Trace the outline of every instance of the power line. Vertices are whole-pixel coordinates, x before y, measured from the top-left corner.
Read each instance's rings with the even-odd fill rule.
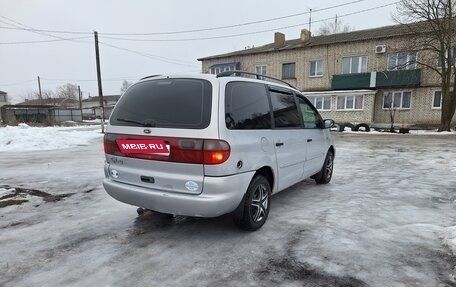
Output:
[[[163,57],[150,54],[137,51],[121,47],[104,42],[99,41],[99,43],[112,48],[125,51],[132,53],[152,59],[172,64],[184,66],[193,67],[200,67],[194,64],[189,64],[189,62],[185,62],[180,60]]]
[[[98,80],[96,79],[67,79],[49,78],[41,78],[41,80],[47,81],[66,82],[93,82]],[[140,76],[134,77],[132,76],[127,76],[129,77],[110,78],[102,78],[103,81],[114,81],[131,80],[135,80],[140,78],[144,76]]]
[[[40,77],[41,82],[63,82],[68,83],[87,82],[95,82],[98,80],[96,79],[68,79],[44,78]],[[102,81],[107,82],[114,82],[126,80],[130,80],[134,81],[144,77],[144,75],[140,75],[138,76],[130,76],[115,78],[108,78],[102,79]],[[7,86],[13,86],[22,85],[28,83],[35,83],[37,79],[32,79],[34,80],[27,80],[18,82],[10,83],[0,83],[0,87]]]
[[[82,37],[79,37],[63,39],[44,40],[28,41],[9,42],[0,42],[0,45],[10,45],[22,44],[26,44],[45,43],[54,42],[67,41],[71,41],[75,40],[91,38],[90,36],[86,36]]]
[[[18,27],[10,27],[0,26],[0,29],[15,30],[20,30],[32,32],[44,32],[48,33],[65,34],[90,35],[94,33],[92,32],[72,31],[53,30],[39,29],[32,28]],[[0,21],[4,23],[6,22]],[[0,16],[1,18],[1,14]]]
[[[148,39],[126,38],[116,37],[102,36],[102,38],[107,39],[126,41],[149,42],[168,42],[191,41],[209,40],[216,39],[220,39],[251,35],[292,28],[309,24],[307,23],[299,23],[301,24],[290,25],[277,28],[268,29],[259,31],[242,33],[219,36],[202,37],[194,38],[168,39]],[[336,16],[339,18],[345,17],[362,13],[394,5],[400,2],[391,3],[374,7],[353,12]],[[329,18],[323,19],[312,22],[317,23],[335,19],[335,17],[331,17]]]
[[[64,82],[68,83],[87,82],[94,82],[98,80],[96,79],[80,79],[58,78],[46,78],[40,77],[41,81],[48,82]],[[107,81],[111,81],[113,82],[127,80],[137,81],[147,75],[145,74],[141,74],[143,75],[129,76],[123,76],[108,78],[102,78],[102,81],[106,82]],[[3,86],[10,86],[21,85],[27,83],[36,82],[36,79],[32,79],[30,80],[26,80],[18,82],[8,83],[0,83],[0,87]],[[172,75],[170,74],[186,73],[197,72],[201,72],[199,68],[198,70],[187,70],[179,72],[171,73],[168,74]]]
[[[11,86],[20,85],[31,82],[35,82],[37,80],[35,79],[31,80],[27,80],[19,82],[9,83],[3,84],[5,83],[0,83],[0,86]]]
[[[152,59],[172,64],[185,66],[192,67],[198,67],[194,64],[190,64],[180,60],[168,58],[160,56],[144,53],[129,49],[106,43],[100,42],[101,44],[117,49],[133,53]],[[20,25],[26,27],[30,30],[30,32],[36,33],[51,37],[56,38],[60,41],[67,40],[74,41],[74,38],[64,38],[50,34],[42,32],[38,32],[33,28],[29,26],[16,21],[4,16],[0,16],[0,17],[17,24],[13,24],[0,20],[0,21],[9,25],[17,27],[21,27],[17,25]],[[41,41],[29,41],[29,43],[42,43],[47,40]],[[90,37],[80,37],[83,38],[92,38]],[[46,41],[50,43],[51,40]],[[9,43],[13,45],[13,42]],[[90,43],[89,41],[84,43]],[[57,41],[56,39],[52,41]]]
[[[31,32],[38,34],[43,35],[54,38],[62,40],[67,40],[77,42],[85,43],[89,43],[91,42],[83,41],[73,40],[69,38],[65,38],[58,36],[39,31],[30,26],[24,24],[9,18],[5,16],[0,15],[0,17],[9,21],[13,23],[10,23],[3,20],[0,20],[0,22],[18,28],[26,28]]]
[[[100,36],[100,38],[124,41],[149,42],[170,42],[207,40],[228,38],[251,35],[269,32],[281,29],[282,30],[302,26],[308,23],[302,23],[298,24],[292,25],[258,31],[234,34],[217,36],[190,38],[172,39],[148,39],[128,38],[104,36]],[[156,35],[177,34],[193,32],[205,31],[223,29],[273,21],[280,19],[293,17],[310,13],[309,11],[290,15],[263,20],[232,25],[200,29],[181,31],[150,33],[98,33],[102,35]],[[8,18],[0,15],[0,17],[18,24],[25,27],[19,26],[0,20],[0,22],[15,26],[16,27],[0,27],[1,28],[26,30],[35,33],[59,39],[61,41],[65,40],[79,42],[90,43],[86,41],[77,41],[77,40],[89,37],[71,38],[64,38],[47,33],[47,32],[81,34],[92,34],[88,32],[67,31],[49,30],[44,30],[36,29]],[[179,65],[179,60],[171,59],[122,48],[111,44],[103,43],[107,46],[126,51],[157,60]],[[338,15],[339,18],[358,14],[378,9],[397,4],[399,2],[395,2],[383,5],[357,11],[341,15]],[[322,11],[361,2],[367,0],[358,0],[315,10],[312,10],[312,12]],[[7,42],[1,43],[5,45],[20,44],[42,43],[47,42],[53,42],[57,40],[43,40],[41,41]],[[313,21],[313,23],[317,23],[335,19],[335,17],[331,17],[329,18]]]
[[[302,26],[306,24],[300,23],[302,24],[290,25],[283,27],[253,32],[210,37],[191,38],[183,39],[136,39],[130,38],[108,37],[103,36],[103,38],[109,39],[129,41],[167,42],[172,41],[191,41],[215,39],[228,38],[262,33],[269,32],[281,29],[285,29]],[[100,41],[101,44],[116,49],[132,53],[155,60],[177,65],[193,67],[199,67],[199,66],[175,59],[168,58],[141,52],[121,47]],[[65,38],[46,33],[50,30],[39,30],[16,21],[4,16],[0,16],[0,17],[14,23],[14,24],[0,20],[1,22],[14,27],[18,29],[25,30],[35,33],[58,39],[60,41],[66,40],[78,42],[91,43],[86,41],[77,41],[77,39],[87,38],[88,37]],[[340,18],[358,14],[378,9],[397,4],[397,2],[387,4],[378,6],[349,13],[337,16]],[[321,9],[313,11],[320,11],[364,1],[366,0],[360,0],[351,2]],[[210,29],[222,29],[230,27],[236,27],[240,25],[246,25],[254,23],[252,22],[222,27],[206,28],[205,30]],[[260,21],[263,22],[276,20],[279,18],[296,16],[297,15],[309,13],[310,12],[306,12]],[[52,42],[57,40],[43,40],[41,41],[35,41],[21,42],[24,43],[29,43]],[[312,22],[315,23],[322,22],[334,19],[335,17],[323,19]],[[15,42],[7,42],[2,44],[12,44]],[[186,31],[179,31],[182,32],[189,32],[190,30]],[[73,32],[75,33],[81,33],[83,32]],[[135,34],[127,34],[131,36]],[[59,31],[63,33],[65,31]]]
[[[302,12],[288,15],[272,18],[255,21],[247,22],[237,24],[197,29],[184,30],[180,31],[157,32],[139,33],[111,33],[107,32],[105,33],[101,32],[98,34],[123,36],[125,35],[134,36],[157,35],[168,35],[189,33],[202,32],[232,28],[234,28],[251,25],[270,22],[305,15],[311,13],[308,11]],[[91,32],[77,31],[51,30],[37,29],[23,25],[27,28],[21,27],[0,27],[2,29],[7,29],[24,30],[34,32],[50,33],[65,34],[92,34]],[[368,0],[356,0],[354,1],[348,2],[340,4],[312,10],[313,13],[318,12],[324,11],[363,2]],[[0,17],[5,18],[9,20],[14,22],[14,20],[8,18],[0,15]]]
[[[203,32],[224,29],[233,28],[263,23],[279,20],[305,15],[311,13],[308,11],[304,11],[306,12],[302,12],[279,17],[255,21],[242,23],[238,24],[214,27],[198,29],[187,30],[179,31],[159,32],[145,33],[99,33],[106,35],[115,35],[119,36],[124,35],[134,36],[157,35],[167,35],[178,34],[199,32]],[[328,10],[366,1],[367,0],[357,0],[353,1],[323,8],[313,10],[314,13],[317,12]]]

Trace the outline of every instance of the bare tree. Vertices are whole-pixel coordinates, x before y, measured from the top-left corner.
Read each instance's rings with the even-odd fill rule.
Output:
[[[354,30],[354,27],[351,26],[347,24],[344,24],[342,20],[338,20],[337,17],[335,21],[327,21],[322,23],[322,24],[317,31],[317,35],[329,35],[339,33],[344,33],[349,32]]]
[[[21,97],[24,101],[29,100],[40,99],[40,96],[39,91],[33,91],[31,90],[24,93]],[[45,104],[46,100],[46,99],[50,99],[54,97],[54,93],[52,90],[44,89],[46,90],[42,90],[42,99],[43,103],[41,104]]]
[[[441,122],[438,131],[450,131],[450,125],[456,109],[456,90],[456,54],[456,37],[455,0],[401,0],[398,6],[398,11],[394,17],[396,21],[404,25],[412,36],[407,45],[409,49],[413,49],[422,52],[416,62],[421,65],[426,69],[433,71],[438,75],[441,81],[442,102],[441,111]]]
[[[390,91],[385,97],[384,104],[384,109],[386,106],[389,112],[390,120],[390,131],[391,133],[395,133],[394,122],[395,124],[395,117],[397,109],[394,106],[394,100],[393,95]]]
[[[47,90],[43,90],[42,93],[42,98],[45,99],[50,99],[55,97],[55,93],[51,90],[45,89]]]
[[[26,101],[27,100],[38,99],[39,97],[39,92],[37,91],[30,90],[25,92],[21,95],[22,100]]]
[[[123,94],[132,83],[127,81],[128,80],[123,80],[121,88],[120,87],[120,92]]]
[[[58,98],[62,98],[69,99],[78,100],[79,97],[78,86],[70,83],[67,83],[67,84],[57,87],[56,91],[56,95]]]

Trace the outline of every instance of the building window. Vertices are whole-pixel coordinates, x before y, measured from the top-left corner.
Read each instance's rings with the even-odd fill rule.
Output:
[[[310,61],[310,75],[308,76],[313,77],[322,76],[323,74],[323,60],[313,60],[315,61]]]
[[[317,110],[322,111],[327,111],[331,110],[331,96],[309,96],[308,98],[313,105],[314,105]]]
[[[415,51],[411,51],[409,52],[404,52],[390,53],[388,56],[388,70],[411,70],[416,69],[416,53]]]
[[[211,66],[209,70],[210,74],[218,74],[225,71],[230,71],[239,70],[240,68],[240,63],[238,62],[234,62],[236,63],[230,63],[216,64]]]
[[[386,109],[410,109],[411,103],[411,91],[389,91],[391,92],[386,92],[384,93],[383,104],[383,108]]]
[[[256,73],[262,75],[266,75],[267,73],[267,66],[265,65],[259,65],[255,67],[256,71]]]
[[[363,102],[364,96],[362,95],[356,95],[358,96],[350,95],[346,95],[342,96],[338,96],[337,99],[337,110],[362,110],[363,108]]]
[[[295,63],[284,63],[282,66],[282,79],[295,79]]]
[[[442,92],[440,91],[436,91],[434,92],[432,108],[435,109],[441,109],[442,105]]]
[[[342,74],[361,73],[367,72],[367,65],[368,57],[366,56],[354,56],[352,57],[346,57],[342,58]]]
[[[6,102],[6,95],[0,95],[0,102]]]
[[[450,50],[451,54],[452,59],[451,64],[454,64],[456,61],[456,47],[451,48],[453,49],[449,49],[445,51],[445,56],[444,54],[445,59],[448,59],[449,56],[448,53]],[[438,67],[442,67],[442,62],[440,58],[441,57],[438,57],[438,61],[437,65]]]

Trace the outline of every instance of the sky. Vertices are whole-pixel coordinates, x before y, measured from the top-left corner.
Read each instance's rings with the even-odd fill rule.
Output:
[[[273,42],[274,32],[283,32],[288,40],[299,38],[301,28],[308,28],[310,8],[312,21],[311,30],[314,34],[325,20],[333,22],[337,13],[338,20],[359,30],[395,24],[391,15],[396,10],[395,0],[378,1],[374,0],[322,0],[318,1],[296,0],[271,1],[247,0],[215,1],[211,0],[125,1],[118,0],[78,1],[44,0],[0,0],[0,90],[7,92],[11,103],[21,102],[30,92],[38,91],[37,77],[40,76],[42,89],[55,91],[58,86],[70,83],[80,86],[85,98],[98,95],[96,76],[95,47],[93,31],[99,32],[101,71],[104,95],[119,94],[123,79],[133,83],[145,76],[156,74],[193,74],[201,72],[200,58],[244,49],[249,46],[259,46]]]

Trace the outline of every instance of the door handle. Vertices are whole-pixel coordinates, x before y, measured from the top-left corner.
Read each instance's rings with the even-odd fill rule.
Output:
[[[142,182],[151,183],[155,183],[155,179],[152,177],[144,176],[140,176],[140,178]]]
[[[307,139],[307,142],[312,142],[312,139]]]
[[[275,144],[278,148],[278,146],[282,146],[285,144],[282,142],[278,142]]]

